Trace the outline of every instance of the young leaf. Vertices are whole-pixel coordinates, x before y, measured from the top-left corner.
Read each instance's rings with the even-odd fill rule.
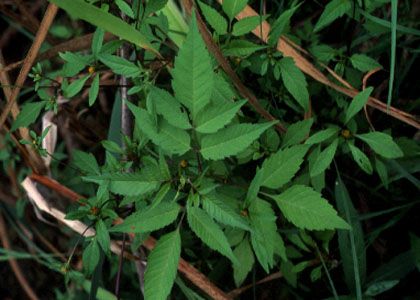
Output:
[[[89,76],[85,76],[83,77],[78,79],[69,84],[64,91],[64,94],[66,98],[71,98],[73,97],[81,91],[84,86],[85,82],[89,79]]]
[[[115,226],[110,229],[111,232],[124,232],[141,233],[145,233],[157,230],[162,228],[170,224],[175,221],[178,215],[180,208],[178,204],[172,203],[163,202],[158,205],[148,209],[136,212],[125,219],[124,222]]]
[[[99,91],[99,74],[96,74],[92,82],[91,86],[89,90],[89,106],[92,106],[95,102],[97,98]]]
[[[137,127],[150,139],[157,137],[157,129],[151,117],[147,111],[129,102],[126,102],[126,103],[128,107],[134,115]]]
[[[248,1],[246,0],[229,0],[227,1],[223,1],[222,8],[231,21],[235,18],[236,15],[244,9],[247,4]]]
[[[115,0],[115,3],[122,12],[129,17],[133,19],[134,17],[134,13],[131,7],[123,0]]]
[[[151,14],[160,10],[165,7],[166,4],[167,6],[168,0],[153,0],[151,1],[147,1],[145,12],[145,16],[149,16]]]
[[[148,262],[145,274],[145,279],[144,294],[146,299],[166,300],[168,297],[172,288],[177,272],[178,264],[181,252],[181,239],[179,230],[166,234],[160,238],[155,247],[150,254],[148,258]]]
[[[100,184],[105,181],[109,181],[109,190],[114,193],[127,196],[134,196],[146,194],[150,192],[154,191],[159,188],[160,184],[164,181],[159,176],[159,174],[154,173],[154,170],[149,170],[146,168],[137,173],[106,174],[98,176],[89,176],[83,177],[83,180],[90,182],[94,182]]]
[[[310,170],[310,177],[314,177],[320,174],[327,169],[330,165],[333,159],[337,149],[338,143],[338,139],[335,139],[328,147],[321,152],[315,161],[311,169]]]
[[[307,88],[307,84],[305,76],[299,68],[297,68],[293,59],[289,57],[284,57],[279,62],[282,80],[286,88],[292,95],[301,106],[305,112],[309,110],[309,94]]]
[[[334,21],[338,18],[342,16],[351,9],[352,3],[350,0],[331,0],[327,5],[324,10],[315,26],[314,31],[315,32],[319,31]]]
[[[96,239],[93,239],[85,249],[83,252],[83,265],[88,275],[92,274],[99,262],[100,258],[100,249],[98,243]]]
[[[348,143],[348,145],[351,151],[353,158],[363,171],[365,171],[368,175],[372,174],[373,170],[371,163],[368,157],[358,148],[352,144],[350,143]]]
[[[309,187],[301,185],[294,185],[279,195],[270,196],[275,200],[285,217],[296,226],[303,229],[315,230],[336,229],[350,229],[350,226],[341,218],[337,214],[333,207],[318,193]]]
[[[334,136],[340,130],[339,127],[335,126],[334,127],[330,127],[326,129],[320,131],[314,134],[305,141],[305,144],[310,145],[318,144],[323,142]]]
[[[89,56],[85,56],[77,53],[67,52],[67,51],[63,53],[59,53],[59,56],[66,62],[63,67],[63,75],[69,77],[75,76],[77,74],[82,70],[90,63],[91,63],[91,59],[89,59]]]
[[[223,54],[226,56],[239,56],[241,57],[250,55],[259,50],[267,48],[265,46],[259,45],[246,40],[232,40],[230,43],[223,48]]]
[[[31,124],[34,123],[40,114],[46,103],[44,102],[34,102],[30,103],[26,103],[22,108],[16,119],[13,123],[11,130],[12,131],[16,130],[18,128],[23,127],[27,127]]]
[[[136,120],[136,123],[140,130],[145,133],[147,137],[151,139],[155,144],[159,146],[164,150],[172,154],[177,154],[181,155],[191,149],[190,142],[190,138],[189,134],[185,131],[181,129],[174,127],[164,120],[162,120],[159,133],[151,117],[147,111],[134,105],[128,102],[127,105],[134,115]]]
[[[241,36],[250,32],[258,26],[264,18],[262,20],[260,16],[250,16],[252,17],[247,17],[240,20],[235,23],[233,27],[232,34],[235,36]]]
[[[217,34],[222,35],[227,33],[227,29],[228,25],[227,22],[223,16],[219,14],[219,12],[210,6],[206,4],[201,1],[198,1],[198,3],[204,16],[206,20],[210,25],[216,32]]]
[[[233,265],[233,273],[235,284],[238,288],[240,286],[246,278],[250,271],[251,271],[254,264],[254,255],[251,247],[249,242],[247,238],[246,238],[234,249],[233,253],[238,260],[240,264]]]
[[[381,64],[380,64],[375,60],[363,54],[355,54],[350,57],[351,64],[352,62],[353,67],[363,72],[367,72],[377,68],[382,68]]]
[[[95,157],[92,153],[88,153],[77,150],[74,150],[73,155],[73,163],[78,169],[87,174],[100,174],[99,167]]]
[[[219,222],[233,227],[240,228],[244,230],[250,230],[249,226],[245,219],[239,214],[239,211],[235,212],[232,208],[223,201],[223,195],[215,193],[210,193],[202,196],[202,202],[204,210],[213,218]]]
[[[104,34],[104,30],[100,28],[97,28],[93,36],[92,41],[91,50],[92,48],[92,55],[93,53],[94,57],[98,57],[98,55],[101,51],[102,46],[103,42]]]
[[[197,114],[210,100],[213,87],[213,79],[214,75],[209,53],[206,48],[198,29],[195,16],[193,16],[189,32],[185,41],[178,53],[174,63],[172,86],[175,92],[176,98],[190,110],[193,120]]]
[[[261,168],[258,172],[262,173],[260,180],[261,186],[265,186],[274,189],[280,188],[291,180],[298,170],[303,161],[303,158],[308,150],[308,146],[304,145],[298,145],[282,150],[280,150],[264,161],[264,162]]]
[[[184,129],[190,129],[191,127],[187,114],[181,110],[181,106],[177,100],[170,94],[166,91],[158,88],[153,88],[149,94],[150,100],[154,103],[156,108],[156,112],[161,115],[172,125],[179,128]]]
[[[110,249],[110,237],[107,228],[105,224],[102,220],[98,220],[96,224],[96,238],[104,253],[108,253]]]
[[[235,103],[231,102],[224,102],[223,104],[210,106],[209,108],[200,112],[197,116],[195,122],[196,131],[203,133],[214,133],[225,126],[230,123],[233,118],[244,104],[248,101],[243,100]]]
[[[216,160],[237,154],[246,148],[254,141],[266,130],[276,122],[268,122],[270,123],[256,124],[236,124],[221,130],[214,134],[206,135],[201,142],[201,153],[205,159],[209,159]]]
[[[292,17],[296,10],[296,9],[300,7],[300,4],[290,8],[292,9],[285,10],[273,24],[270,31],[268,40],[270,45],[276,46],[275,45],[277,44],[278,40],[281,36],[286,30],[289,26],[291,17]]]
[[[154,138],[152,137],[153,142],[169,153],[181,155],[185,153],[191,149],[190,142],[190,135],[185,131],[181,129],[174,127],[164,120],[163,120],[157,137]]]
[[[360,139],[366,143],[378,154],[386,158],[392,159],[402,157],[403,153],[399,146],[395,143],[390,135],[381,132],[372,132],[364,134],[357,134],[356,137]]]
[[[268,273],[274,264],[274,243],[276,240],[275,236],[277,234],[276,217],[270,203],[260,199],[254,199],[248,209],[249,212],[249,216],[252,228],[251,235],[251,243],[257,258],[259,262],[266,272]]]
[[[372,93],[373,89],[372,87],[368,87],[354,97],[346,111],[345,120],[345,124],[346,124],[363,108],[366,104],[368,100],[371,93]]]
[[[309,119],[303,120],[295,123],[289,126],[287,131],[284,137],[283,142],[281,148],[284,148],[289,146],[296,145],[303,141],[309,134],[311,127],[313,123],[313,119],[311,118]]]
[[[207,213],[200,209],[192,206],[187,206],[187,219],[190,226],[193,232],[208,246],[212,249],[217,251],[231,260],[234,264],[237,263],[237,259],[233,254],[228,241],[225,235],[218,225],[211,219]]]
[[[108,140],[105,140],[101,141],[102,146],[108,151],[112,153],[123,154],[124,152],[118,144],[112,141]]]
[[[107,54],[102,54],[99,56],[99,60],[104,64],[110,68],[111,68],[113,72],[119,75],[123,75],[127,77],[128,78],[134,77],[138,77],[139,76],[141,71],[140,67],[129,61],[121,57],[113,55]]]

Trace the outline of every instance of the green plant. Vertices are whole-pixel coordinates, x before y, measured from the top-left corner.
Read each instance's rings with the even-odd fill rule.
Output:
[[[418,142],[403,137],[387,124],[389,116],[380,116],[375,131],[366,107],[375,101],[373,84],[367,87],[366,82],[374,71],[385,67],[385,59],[378,59],[389,45],[390,51],[388,102],[386,108],[411,125],[408,113],[399,115],[389,101],[400,92],[395,76],[398,35],[420,35],[415,29],[397,23],[396,0],[390,6],[391,22],[372,15],[388,9],[384,1],[331,0],[323,7],[296,1],[274,1],[267,6],[273,13],[236,17],[250,4],[262,8],[264,1],[226,0],[219,7],[212,1],[197,1],[187,24],[173,1],[114,1],[50,0],[74,17],[87,21],[96,27],[88,51],[67,51],[59,53],[60,67],[40,62],[31,71],[36,101],[27,101],[11,127],[11,133],[35,123],[44,109],[60,115],[63,103],[85,98],[84,110],[91,114],[105,104],[97,102],[100,93],[112,93],[112,112],[106,134],[97,133],[95,142],[83,150],[71,150],[69,164],[61,171],[57,164],[67,164],[62,152],[50,153],[41,146],[49,127],[38,136],[32,129],[29,134],[32,140],[22,139],[20,143],[30,145],[41,155],[55,157],[52,175],[84,196],[67,208],[66,220],[81,221],[94,233],[73,243],[71,254],[60,267],[48,257],[44,264],[65,274],[66,282],[75,282],[88,291],[90,298],[113,299],[114,295],[102,288],[112,289],[102,271],[109,266],[109,278],[117,278],[116,296],[120,297],[121,277],[132,285],[121,294],[130,298],[141,289],[145,299],[166,299],[171,295],[175,298],[201,299],[200,290],[212,295],[195,282],[198,291],[185,283],[177,271],[189,261],[201,271],[206,283],[211,280],[229,290],[278,271],[287,283],[286,297],[309,297],[310,285],[324,287],[315,297],[351,297],[362,299],[376,296],[393,289],[418,263],[418,237],[410,235],[411,249],[395,256],[387,263],[381,263],[375,272],[368,264],[368,251],[379,235],[402,219],[406,210],[416,204],[401,189],[407,183],[418,192],[420,181],[415,177],[420,153]],[[336,29],[341,23],[347,28],[358,25],[358,37],[332,46],[326,44],[323,32]],[[148,261],[146,269],[124,269],[114,254],[116,240],[122,240],[121,253],[129,249],[135,257]],[[384,205],[356,203],[357,189],[363,189],[368,196],[383,200]],[[391,33],[390,41],[377,40],[377,49],[362,52],[364,41]],[[398,212],[373,230],[367,230],[364,221]],[[82,244],[83,274],[74,270],[72,261]],[[109,86],[118,88],[118,93],[107,91],[102,79],[109,74],[120,79]],[[310,79],[318,68],[329,68],[330,76]],[[384,192],[403,200],[397,205],[384,196]],[[307,19],[307,14],[316,9],[320,12],[316,20]],[[127,115],[135,121],[133,128],[123,124]],[[15,163],[13,157],[2,155],[3,164]],[[9,252],[8,257],[31,258],[18,252]],[[262,109],[252,110],[253,93]],[[294,50],[279,52],[279,41]],[[362,205],[374,207],[373,212],[360,213]],[[191,11],[190,1],[183,1],[185,12]],[[105,38],[105,31],[115,35],[121,40]],[[261,25],[271,23],[271,30],[264,33]],[[365,187],[370,184],[377,186],[370,191]],[[353,95],[350,101],[342,94]],[[204,32],[213,30],[208,38]]]

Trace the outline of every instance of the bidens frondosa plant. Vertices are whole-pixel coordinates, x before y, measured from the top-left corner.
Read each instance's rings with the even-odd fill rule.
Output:
[[[386,126],[392,117],[419,128],[416,118],[378,100],[370,77],[385,67],[362,51],[366,39],[390,31],[420,35],[417,31],[382,20],[371,14],[387,7],[383,1],[332,0],[313,18],[313,5],[294,1],[181,1],[185,16],[174,1],[122,1],[51,0],[71,15],[96,25],[87,47],[59,53],[60,70],[54,70],[55,62],[38,62],[29,75],[34,84],[35,101],[27,101],[10,128],[12,135],[36,122],[42,112],[51,119],[72,115],[62,123],[80,131],[80,139],[72,139],[73,131],[67,129],[57,147],[49,136],[56,128],[51,125],[21,136],[19,147],[27,147],[52,162],[47,173],[59,181],[37,174],[29,176],[77,202],[66,207],[66,221],[45,206],[41,208],[81,234],[69,247],[70,251],[62,264],[49,257],[45,264],[64,275],[68,294],[80,285],[93,299],[138,298],[152,299],[232,299],[252,287],[255,298],[268,299],[257,295],[257,285],[282,277],[282,288],[273,288],[271,296],[284,292],[284,298],[316,296],[352,297],[359,299],[378,295],[392,289],[420,261],[412,249],[397,256],[389,264],[394,266],[405,260],[407,267],[390,274],[380,262],[378,270],[371,272],[367,264],[367,253],[378,237],[401,218],[392,218],[377,226],[365,221],[413,206],[416,202],[403,201],[405,189],[398,186],[393,190],[390,186],[402,178],[418,189],[420,181],[411,174],[418,172],[419,145],[411,139],[392,137],[390,130],[375,130],[370,108],[382,111]],[[323,43],[322,32],[343,18],[366,23],[360,36],[336,49]],[[389,96],[393,97],[395,62],[390,61]],[[389,202],[383,190],[405,203],[378,208]],[[360,189],[368,193],[356,202],[351,199],[352,194],[361,194]],[[82,257],[83,272],[77,269],[74,257]],[[414,234],[410,236],[413,249],[418,249],[418,239]],[[261,11],[273,10],[262,17],[247,4]],[[391,36],[391,51],[395,55],[395,39]],[[15,164],[19,159],[11,156],[4,160]],[[349,182],[355,190],[347,190],[345,182]],[[312,286],[323,286],[319,291],[311,291]],[[302,20],[294,27],[292,18]],[[370,56],[384,48],[381,44]],[[369,197],[382,200],[369,203]],[[32,199],[39,208],[39,201]]]

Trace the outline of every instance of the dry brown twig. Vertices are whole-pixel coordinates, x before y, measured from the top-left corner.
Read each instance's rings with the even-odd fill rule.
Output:
[[[0,128],[2,128],[6,120],[18,97],[21,87],[24,83],[31,68],[35,60],[40,48],[46,37],[49,29],[54,19],[57,12],[58,8],[55,4],[49,4],[39,28],[34,41],[25,59],[21,70],[15,83],[15,85],[11,92],[9,101],[4,108],[2,113],[0,117]],[[29,157],[33,160],[33,168],[34,166],[37,173],[45,173],[46,169],[42,161],[39,156],[33,156]],[[31,152],[28,153],[31,155]]]

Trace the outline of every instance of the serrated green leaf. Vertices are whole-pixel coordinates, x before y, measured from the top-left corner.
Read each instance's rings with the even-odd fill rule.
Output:
[[[233,265],[233,273],[235,284],[237,287],[241,286],[244,281],[249,273],[251,271],[255,261],[253,252],[249,242],[247,238],[246,238],[234,249],[233,253],[238,260],[240,264]]]
[[[104,64],[110,68],[111,68],[113,72],[119,75],[122,75],[128,78],[137,77],[140,75],[141,71],[140,67],[129,61],[121,57],[113,55],[107,54],[102,54],[99,56],[99,60]]]
[[[304,140],[309,134],[311,127],[313,123],[313,119],[311,118],[309,119],[303,120],[295,123],[289,126],[283,140],[282,146],[281,147],[283,148],[294,145],[298,144]]]
[[[73,155],[73,163],[78,169],[87,174],[98,174],[100,173],[98,164],[95,157],[92,153],[87,153],[82,151],[76,150],[74,150]]]
[[[265,18],[261,18],[260,16],[250,16],[252,17],[248,17],[241,19],[235,23],[233,27],[232,34],[235,36],[241,36],[250,32],[258,26],[261,22],[265,20]]]
[[[148,262],[145,274],[145,279],[144,294],[146,299],[166,300],[170,293],[177,273],[178,264],[181,252],[181,239],[179,230],[176,230],[161,237],[158,241],[155,248],[152,251],[148,257]]]
[[[177,100],[170,94],[166,91],[158,88],[152,88],[149,94],[150,100],[155,104],[156,112],[161,115],[172,125],[179,128],[184,129],[190,129],[191,125],[189,122],[188,115],[181,110],[181,106]]]
[[[212,249],[217,251],[231,260],[234,264],[237,263],[237,260],[233,253],[228,241],[224,233],[216,223],[210,218],[208,214],[201,209],[191,206],[187,206],[187,219],[190,226],[192,230],[206,245]]]
[[[131,111],[134,114],[137,127],[150,139],[157,136],[157,129],[152,119],[152,118],[147,111],[129,102],[126,102],[126,103],[128,107]]]
[[[341,128],[334,126],[336,127],[331,127],[320,131],[314,134],[308,138],[305,142],[305,144],[310,145],[318,144],[323,142],[334,136],[340,129]]]
[[[216,193],[209,193],[201,197],[204,210],[213,218],[219,222],[223,224],[238,228],[245,230],[250,230],[250,227],[247,222],[239,213],[239,211],[235,212],[232,208],[223,201],[224,196]]]
[[[163,121],[159,128],[158,136],[154,138],[152,137],[153,142],[154,142],[164,150],[168,152],[168,153],[181,155],[185,153],[191,149],[190,145],[191,141],[190,135],[185,131],[181,129],[174,127],[164,120]]]
[[[97,98],[99,91],[99,74],[96,74],[91,84],[89,91],[89,96],[88,103],[89,101],[89,106],[92,106],[95,102]]]
[[[362,54],[355,54],[350,57],[351,64],[352,62],[353,67],[363,72],[367,72],[377,68],[382,68],[381,64],[380,64],[375,60],[366,55]]]
[[[73,53],[67,51],[63,53],[59,53],[59,56],[66,62],[63,67],[63,75],[67,77],[71,77],[76,75],[94,60],[89,58],[89,56],[82,55],[77,53]]]
[[[364,134],[357,134],[356,137],[360,139],[366,143],[378,154],[386,158],[392,159],[402,157],[403,153],[399,146],[395,143],[390,135],[381,132],[372,132]]]
[[[167,152],[173,154],[177,154],[181,155],[191,149],[190,142],[191,138],[187,132],[181,129],[171,126],[166,120],[162,120],[161,124],[158,131],[156,127],[153,122],[152,118],[147,111],[134,105],[128,102],[127,105],[134,115],[135,115],[136,123],[141,131],[145,133],[147,137],[153,141],[157,145]]]
[[[105,224],[102,220],[98,220],[96,224],[96,238],[104,253],[108,253],[110,250],[110,246],[111,242],[110,241],[110,237],[107,228]]]
[[[320,194],[309,187],[301,185],[294,185],[279,195],[270,196],[275,200],[283,214],[289,221],[299,228],[312,230],[339,229],[350,229],[350,227],[343,219],[339,217],[334,209]]]
[[[282,80],[286,88],[305,111],[308,111],[309,107],[309,94],[307,88],[307,84],[306,79],[304,75],[301,70],[297,67],[293,59],[289,57],[283,57],[279,62]]]
[[[88,274],[92,274],[99,262],[100,258],[100,249],[98,243],[94,238],[85,249],[83,252],[83,265],[84,269]]]
[[[163,202],[158,205],[144,210],[135,212],[124,220],[124,222],[115,226],[110,229],[110,232],[120,232],[141,233],[145,233],[154,231],[165,227],[175,221],[178,215],[180,208],[178,204],[174,203]]]
[[[104,140],[102,141],[101,142],[102,146],[108,151],[112,153],[114,153],[123,154],[124,152],[118,144],[112,141],[108,140]]]
[[[228,124],[229,124],[234,117],[243,105],[248,101],[243,100],[235,103],[231,102],[225,102],[219,105],[212,105],[207,109],[200,112],[197,116],[195,122],[196,131],[203,133],[214,133]]]
[[[330,145],[319,154],[310,170],[310,177],[314,177],[320,174],[326,170],[330,165],[333,159],[337,149],[338,145],[338,139],[335,139]]]
[[[198,3],[204,16],[206,20],[210,25],[216,32],[217,34],[222,35],[227,33],[227,29],[228,25],[227,22],[223,16],[219,14],[219,12],[210,6],[206,4],[201,1],[198,1]]]
[[[338,18],[342,16],[351,9],[352,3],[350,0],[331,0],[326,6],[324,10],[314,28],[314,32],[316,32],[322,29],[334,21]]]
[[[295,12],[300,6],[300,4],[290,8],[292,9],[285,10],[273,24],[270,31],[268,41],[270,45],[276,46],[278,41],[281,36],[286,30],[289,27],[291,18]]]
[[[370,175],[373,171],[372,165],[368,157],[358,148],[352,144],[350,143],[348,143],[348,145],[351,151],[353,158],[363,171]]]
[[[123,173],[105,174],[97,176],[86,176],[82,178],[83,180],[100,184],[107,181],[109,182],[109,190],[117,194],[128,196],[134,196],[146,194],[150,192],[154,191],[159,188],[160,184],[164,181],[157,167],[145,166],[140,172],[134,173]]]
[[[251,236],[251,243],[257,258],[259,262],[266,272],[269,273],[269,270],[274,266],[274,249],[275,235],[277,234],[276,217],[270,203],[260,199],[254,199],[248,209],[250,221],[252,227]]]
[[[354,97],[346,111],[345,120],[345,124],[347,124],[361,109],[365,106],[369,99],[370,94],[372,93],[373,89],[372,87],[368,87]]]
[[[262,186],[268,187],[274,189],[281,188],[285,184],[289,182],[298,171],[305,155],[309,148],[308,146],[304,145],[298,145],[282,150],[280,150],[265,160],[261,168],[258,172],[262,173],[260,180],[261,187]]]
[[[16,119],[13,123],[11,130],[12,131],[16,130],[18,128],[23,127],[27,127],[36,121],[42,110],[45,106],[46,102],[34,102],[32,103],[26,103],[22,108]]]
[[[223,10],[229,18],[231,20],[233,20],[237,14],[243,10],[247,4],[248,1],[246,0],[226,0],[228,1],[223,1],[222,8]]]
[[[81,91],[84,86],[85,82],[89,79],[89,76],[85,76],[83,77],[78,79],[69,84],[64,91],[64,94],[66,98],[71,98],[73,97]]]
[[[165,7],[165,6],[168,2],[168,0],[153,0],[147,2],[145,12],[145,16],[149,16],[150,14],[158,11]]]
[[[259,50],[264,49],[267,47],[265,46],[259,45],[246,40],[233,40],[223,48],[223,54],[226,56],[246,56],[250,55]]]
[[[268,122],[270,123],[256,124],[238,124],[225,128],[214,134],[205,135],[201,142],[201,153],[205,159],[209,159],[216,160],[237,154],[242,151],[254,141],[266,130],[276,123],[274,122]]]
[[[205,105],[209,103],[213,87],[213,79],[214,75],[210,57],[198,29],[195,16],[193,16],[189,32],[185,41],[178,53],[174,64],[174,68],[172,72],[172,86],[175,93],[175,97],[190,110],[193,120],[197,114]]]

